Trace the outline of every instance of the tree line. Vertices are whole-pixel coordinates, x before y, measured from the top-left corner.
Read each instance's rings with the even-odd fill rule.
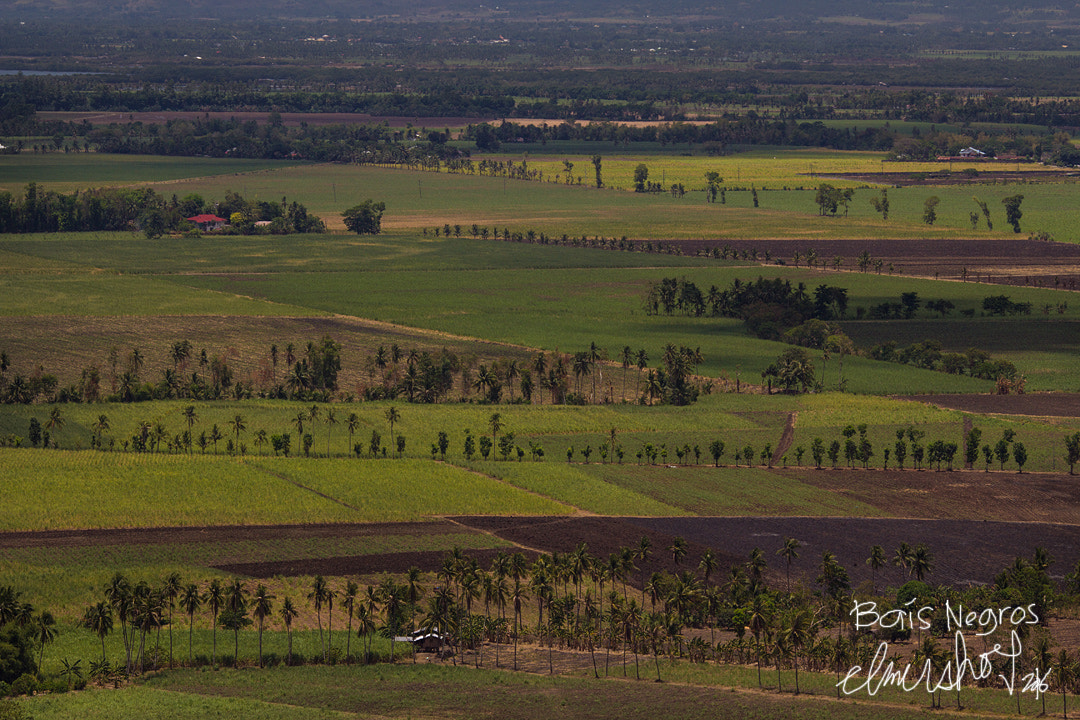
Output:
[[[258,368],[241,374],[236,351],[216,354],[196,349],[188,339],[172,343],[155,379],[147,377],[147,356],[138,346],[124,352],[117,346],[110,347],[104,367],[95,363],[83,367],[79,380],[66,385],[42,367],[30,375],[9,372],[12,360],[5,350],[0,353],[0,402],[13,404],[86,402],[134,402],[175,399],[210,400],[260,398],[319,402],[400,399],[413,403],[468,402],[489,403],[544,403],[581,405],[620,402],[687,404],[714,387],[694,373],[704,359],[699,350],[667,343],[654,368],[650,369],[648,351],[625,346],[613,357],[594,342],[587,349],[571,353],[538,351],[530,357],[498,357],[488,360],[442,348],[436,352],[405,348],[396,343],[381,346],[360,358],[358,370],[368,379],[353,390],[344,390],[339,381],[343,361],[341,344],[328,335],[316,342],[271,344],[266,355],[255,359]],[[604,366],[621,367],[621,377],[601,382]]]
[[[642,677],[642,656],[653,665],[657,681],[663,680],[661,660],[756,666],[758,687],[766,687],[765,671],[773,666],[776,690],[783,691],[785,670],[791,692],[800,693],[799,670],[838,673],[856,664],[866,667],[878,644],[916,638],[915,662],[929,661],[935,668],[953,660],[946,603],[967,608],[1028,607],[1038,620],[1036,627],[1026,624],[1001,629],[1018,632],[1027,649],[1017,657],[999,657],[991,662],[1045,670],[1057,659],[1057,690],[1076,691],[1076,661],[1065,649],[1052,659],[1046,625],[1049,611],[1069,605],[1080,588],[1080,565],[1059,584],[1048,573],[1055,561],[1043,547],[1003,568],[991,583],[961,587],[927,584],[936,567],[935,554],[924,544],[900,543],[893,553],[872,544],[865,559],[872,580],[856,588],[835,554],[825,549],[812,568],[792,581],[791,568],[805,546],[797,537],[786,537],[772,553],[784,571],[770,569],[767,551],[759,547],[727,567],[710,547],[691,557],[691,544],[677,535],[660,547],[646,534],[635,545],[618,547],[606,557],[593,555],[583,541],[570,551],[530,555],[500,550],[487,568],[459,548],[449,551],[432,578],[415,567],[365,587],[347,577],[333,581],[316,574],[299,597],[277,597],[261,582],[252,588],[241,578],[186,581],[176,572],[161,580],[131,579],[118,571],[100,591],[100,599],[86,607],[79,624],[100,639],[102,656],[85,667],[64,657],[60,680],[49,685],[40,671],[46,646],[56,640],[57,626],[50,612],[37,613],[12,586],[0,587],[0,632],[13,650],[0,670],[0,696],[85,686],[87,679],[105,686],[159,667],[240,665],[239,634],[257,632],[257,655],[244,665],[396,662],[396,642],[406,635],[434,635],[446,658],[455,664],[519,669],[519,645],[529,643],[533,657],[546,658],[550,674],[555,672],[554,652],[589,653],[594,674]],[[902,626],[857,628],[848,613],[854,598],[874,598],[880,613],[906,608],[913,599],[928,609],[929,628]],[[299,617],[316,615],[320,650],[308,658],[293,652],[293,627]],[[263,653],[263,636],[266,629],[287,634],[287,653]],[[194,628],[200,623],[212,631],[210,655],[194,650]],[[110,659],[104,640],[119,632],[123,641],[123,657]],[[232,656],[218,650],[218,629],[233,635]],[[187,618],[187,643],[172,632],[182,617]],[[388,655],[373,650],[376,635],[390,641]],[[887,587],[878,590],[879,576],[895,567]],[[729,637],[716,641],[716,630],[726,631]],[[418,648],[409,642],[413,662]]]
[[[630,452],[639,464],[701,465],[703,458],[711,458],[713,467],[720,468],[726,455],[733,457],[734,466],[804,467],[804,457],[820,470],[826,457],[834,470],[842,454],[850,469],[857,460],[865,470],[870,468],[875,452],[866,424],[847,425],[840,432],[842,439],[813,438],[810,444],[775,450],[771,442],[756,448],[751,443],[732,447],[719,437],[706,444],[642,441],[636,452],[618,441],[618,429],[613,426],[598,447],[569,445],[565,450],[567,464],[579,459],[589,465],[595,452],[601,464],[622,463]],[[275,433],[262,427],[250,433],[255,451],[288,457],[302,451],[304,457],[335,457],[330,448],[336,426],[343,425],[348,453],[359,459],[404,458],[409,441],[402,431],[403,413],[391,404],[383,413],[388,429],[388,437],[373,427],[369,439],[353,440],[365,424],[355,411],[341,417],[333,406],[313,404],[288,418],[286,431]],[[191,404],[181,409],[181,430],[170,430],[166,419],[138,421],[132,435],[117,434],[107,414],[101,412],[89,426],[88,446],[96,450],[144,453],[219,453],[219,443],[225,441],[224,452],[232,456],[248,455],[249,421],[238,411],[229,421],[196,431],[200,419],[197,407]],[[548,457],[542,443],[526,438],[524,447],[501,412],[492,412],[485,432],[475,434],[467,427],[452,450],[451,432],[441,429],[430,443],[430,459],[446,462],[448,457],[458,456],[467,463],[490,460],[543,462]],[[881,469],[888,470],[891,459],[895,469],[903,470],[906,458],[911,457],[913,470],[923,470],[924,459],[929,467],[952,472],[959,446],[954,442],[939,439],[925,444],[926,431],[909,426],[896,431],[896,444],[881,447]],[[1025,445],[1017,440],[1015,430],[1006,429],[997,444],[979,446],[983,430],[974,427],[965,434],[963,463],[970,469],[983,457],[987,473],[994,458],[1003,472],[1010,457],[1021,474],[1029,456]],[[53,406],[44,422],[31,416],[25,438],[12,434],[0,439],[1,446],[60,449],[58,436],[68,422],[59,406]],[[791,369],[785,366],[785,358],[762,373],[764,383],[774,380],[791,390],[801,383],[815,385],[814,366]],[[1080,459],[1080,433],[1064,436],[1065,460],[1071,475]],[[320,455],[322,438],[316,436],[319,426],[325,426],[325,454]],[[805,355],[803,348],[790,350],[791,356]],[[293,444],[292,428],[296,430],[297,443]]]
[[[138,230],[153,239],[170,232],[200,233],[199,228],[186,218],[209,213],[220,215],[231,224],[224,232],[247,234],[259,232],[279,234],[326,232],[324,224],[301,204],[283,197],[280,203],[265,201],[249,201],[233,191],[227,191],[224,200],[217,202],[207,201],[197,194],[190,194],[181,199],[174,195],[169,199],[149,188],[106,188],[79,190],[66,194],[44,189],[31,181],[22,196],[14,196],[9,192],[0,190],[0,233],[34,233]]]

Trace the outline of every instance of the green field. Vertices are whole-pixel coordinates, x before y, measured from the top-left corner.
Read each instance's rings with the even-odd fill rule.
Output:
[[[0,189],[16,194],[21,192],[26,183],[32,182],[65,191],[78,188],[170,181],[225,175],[234,175],[281,169],[298,164],[290,161],[193,158],[177,157],[114,155],[94,153],[65,153],[35,154],[24,152],[19,154],[0,154]]]
[[[880,158],[870,154],[770,151],[719,158],[683,157],[676,152],[606,158],[605,177],[611,187],[626,187],[636,162],[694,191],[684,197],[370,167],[265,164],[228,175],[229,163],[94,164],[93,157],[65,167],[57,155],[36,169],[50,188],[153,181],[160,192],[218,197],[230,188],[254,200],[288,195],[334,222],[340,209],[368,197],[386,198],[385,234],[144,239],[133,233],[0,236],[0,316],[39,319],[68,329],[38,346],[13,335],[0,341],[21,348],[11,367],[24,374],[55,372],[74,383],[88,363],[107,368],[109,343],[155,349],[143,379],[155,383],[169,363],[163,351],[197,318],[230,318],[229,331],[206,340],[208,354],[226,356],[252,378],[271,342],[293,342],[293,337],[245,334],[244,321],[367,319],[365,339],[342,347],[351,382],[333,404],[262,399],[0,406],[0,438],[26,438],[32,418],[45,426],[55,406],[64,420],[50,432],[60,450],[0,447],[7,496],[0,531],[412,522],[451,526],[444,516],[893,516],[886,490],[831,487],[807,473],[769,471],[760,452],[777,448],[790,421],[795,441],[775,465],[811,467],[810,443],[837,440],[844,426],[866,424],[876,468],[899,430],[912,426],[933,440],[961,443],[969,419],[992,445],[1008,428],[1029,448],[1026,471],[1062,471],[1063,437],[1075,423],[1055,419],[979,417],[882,396],[908,393],[991,392],[994,383],[857,357],[843,359],[847,393],[838,393],[838,359],[810,353],[825,393],[794,395],[747,393],[787,345],[748,336],[742,320],[648,315],[642,305],[648,286],[670,276],[720,288],[762,277],[848,288],[849,318],[907,292],[955,303],[953,315],[898,321],[844,320],[843,328],[865,349],[893,339],[902,345],[931,338],[958,352],[976,346],[1015,363],[1031,389],[1080,389],[1074,339],[1080,308],[1070,293],[658,254],[502,242],[471,238],[471,226],[635,239],[800,237],[808,250],[816,238],[1003,237],[1004,221],[995,215],[996,231],[971,231],[967,219],[975,193],[1000,213],[1001,196],[1025,193],[1024,226],[1073,240],[1074,227],[1058,210],[1075,201],[1074,184],[890,188],[892,214],[884,223],[869,205],[879,188],[858,188],[847,218],[818,218],[811,188],[828,172],[881,172]],[[518,702],[521,717],[549,717],[576,703],[595,708],[579,716],[604,717],[615,697],[641,696],[630,716],[741,717],[786,714],[789,696],[758,693],[752,668],[660,661],[668,683],[593,682],[581,666],[556,679],[418,666],[167,672],[122,689],[20,700],[35,717],[201,717],[218,713],[259,717],[503,717]],[[98,657],[97,638],[74,624],[117,570],[154,583],[173,571],[192,582],[231,578],[221,566],[250,562],[330,560],[383,553],[510,548],[507,542],[485,533],[446,529],[372,537],[7,548],[0,562],[0,575],[37,607],[53,607],[63,627],[43,666],[58,674],[64,659]],[[364,369],[373,344],[399,343],[409,333],[473,359],[511,355],[526,368],[537,351],[567,355],[598,344],[609,361],[580,382],[583,396],[637,397],[642,373],[618,363],[622,348],[645,349],[655,369],[668,343],[701,349],[700,373],[717,387],[686,408],[617,402],[578,407],[544,403],[488,405],[473,401],[423,405],[397,400],[351,402],[376,375]],[[799,702],[799,717],[915,717],[924,698],[892,694],[883,705],[832,703],[831,677],[805,675],[815,706]],[[267,578],[275,598],[292,597],[305,606],[293,639],[298,653],[319,653],[318,616],[306,605],[310,576]],[[516,445],[508,459],[464,458],[464,433],[489,437],[495,412]],[[982,298],[998,293],[1040,308],[1067,303],[1062,312],[1004,319],[981,316]],[[192,436],[219,428],[220,440],[186,453],[166,446],[189,427],[182,410],[197,405]],[[1002,693],[965,691],[971,716],[1011,711]],[[715,167],[733,186],[724,205],[704,203],[700,179]],[[127,452],[144,422],[163,427],[164,442],[155,452]],[[194,621],[194,655],[209,655],[215,638],[204,610]],[[275,617],[265,638],[267,652],[283,656],[288,637]],[[931,192],[942,197],[938,226],[921,224],[922,202]],[[292,435],[292,457],[276,456],[260,433]],[[173,623],[177,655],[186,656],[187,618]],[[100,415],[109,417],[101,451],[89,450]],[[373,432],[380,434],[386,457],[364,458]],[[257,633],[243,632],[239,654],[254,658]],[[562,159],[551,155],[529,163],[554,175]],[[313,438],[308,458],[301,449],[298,413]],[[614,430],[623,458],[600,457]],[[445,460],[431,450],[442,431],[450,438]],[[463,225],[461,237],[434,236],[445,223]],[[718,439],[726,448],[716,468],[708,448]],[[114,632],[105,650],[115,658],[124,650]],[[230,634],[217,637],[219,655],[232,653]],[[404,458],[394,457],[393,437],[406,438]],[[385,416],[391,405],[401,414],[391,431]],[[758,188],[761,208],[752,207],[750,186]],[[448,704],[446,687],[461,690]]]
[[[752,382],[785,346],[749,337],[738,320],[650,316],[642,310],[647,287],[665,277],[685,277],[701,287],[727,287],[737,278],[784,277],[812,288],[824,283],[848,288],[850,311],[899,300],[901,293],[915,291],[923,299],[947,298],[958,307],[948,319],[891,321],[849,323],[850,334],[867,349],[887,338],[907,343],[930,338],[942,340],[948,350],[985,349],[1014,362],[1028,376],[1031,389],[1072,388],[1074,363],[1069,346],[1054,342],[1073,324],[1080,305],[1033,322],[1003,319],[969,321],[958,314],[965,309],[981,312],[982,297],[1005,292],[1015,301],[1057,305],[1071,296],[1059,291],[930,281],[903,277],[752,266],[702,259],[494,242],[468,238],[436,239],[393,233],[359,243],[344,237],[208,239],[185,241],[172,252],[160,253],[160,245],[121,235],[3,238],[0,249],[8,251],[9,269],[0,276],[0,283],[9,299],[2,312],[8,315],[237,315],[262,316],[340,314],[541,349],[571,351],[597,343],[613,357],[625,346],[644,348],[653,359],[668,342],[702,348],[705,374]],[[987,391],[991,383],[853,358],[844,367],[850,391],[889,393]],[[1010,343],[998,328],[1015,325],[1032,343]],[[49,273],[50,264],[76,261],[83,269],[65,266],[59,275]],[[96,270],[114,267],[125,275]],[[1031,358],[1030,346],[1044,348]]]
[[[166,672],[121,691],[104,691],[40,697],[22,701],[37,720],[77,716],[88,718],[137,717],[154,718],[196,718],[240,715],[259,719],[456,717],[537,719],[561,716],[589,719],[610,717],[613,703],[620,707],[620,717],[643,718],[674,714],[686,718],[794,717],[807,720],[818,718],[888,718],[901,719],[926,717],[927,693],[885,692],[881,698],[828,699],[835,679],[827,674],[800,673],[800,684],[809,697],[800,702],[789,693],[775,693],[775,673],[766,673],[769,690],[759,692],[752,668],[715,668],[661,660],[663,684],[648,681],[655,675],[651,656],[641,657],[641,681],[635,681],[632,661],[629,681],[623,679],[617,667],[610,668],[618,677],[596,680],[589,677],[549,677],[481,669],[423,665],[282,668],[257,672],[225,670],[219,672],[181,671]],[[1015,709],[1015,701],[1002,691],[964,690],[965,717],[995,717]],[[1039,703],[1030,695],[1021,702],[1026,712],[1034,712]],[[1060,710],[1060,696],[1049,695],[1047,711]],[[788,690],[794,688],[791,671],[783,673]],[[954,699],[946,692],[942,698],[945,705]]]

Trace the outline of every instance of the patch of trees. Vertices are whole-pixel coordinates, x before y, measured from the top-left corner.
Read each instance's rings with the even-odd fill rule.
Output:
[[[1003,378],[1017,385],[1009,387],[1019,393],[1023,393],[1023,380],[1014,364],[1004,359],[994,359],[985,351],[970,347],[965,353],[944,352],[941,341],[929,339],[906,346],[900,346],[893,340],[876,346],[870,350],[869,357],[876,360],[906,364],[925,369],[936,370],[950,374],[965,375],[981,379],[998,381]]]
[[[346,228],[358,234],[379,234],[381,230],[381,221],[386,203],[373,201],[369,199],[345,211],[342,215]]]
[[[653,314],[663,313],[669,315],[676,313],[697,317],[707,314],[716,317],[742,318],[750,332],[763,339],[779,339],[787,329],[800,325],[810,319],[831,320],[845,317],[848,303],[846,289],[822,284],[810,294],[803,283],[792,285],[791,281],[779,278],[766,279],[760,277],[755,281],[734,280],[731,286],[723,290],[712,285],[706,293],[686,279],[665,278],[649,287],[644,302],[646,312]]]
[[[6,352],[0,352],[0,402],[11,404],[125,402],[173,399],[203,400],[264,398],[324,402],[402,398],[419,404],[441,402],[591,404],[622,402],[688,404],[714,389],[712,383],[700,381],[693,375],[703,359],[700,350],[666,344],[656,366],[650,370],[648,352],[624,347],[615,359],[593,342],[589,348],[572,354],[539,352],[527,360],[509,356],[481,362],[476,356],[457,354],[443,347],[438,353],[383,345],[360,359],[358,369],[368,380],[345,392],[339,380],[343,365],[341,343],[326,335],[319,342],[272,344],[266,357],[243,360],[234,348],[218,354],[196,349],[186,340],[174,342],[164,361],[152,374],[147,370],[148,358],[138,346],[123,354],[118,346],[110,349],[104,367],[95,363],[84,367],[78,381],[62,385],[58,377],[40,366],[30,375],[10,371],[12,362]],[[38,427],[37,440],[54,427]],[[606,362],[613,366],[609,373],[603,370]]]
[[[229,190],[222,202],[212,203],[193,193],[181,199],[174,195],[169,199],[148,188],[108,188],[81,190],[66,194],[44,189],[31,181],[21,197],[0,190],[0,233],[19,233],[140,230],[150,239],[171,232],[193,232],[197,230],[186,218],[210,212],[221,216],[231,224],[224,232],[247,234],[261,233],[280,234],[325,232],[325,227],[320,219],[310,214],[304,206],[283,198],[281,202],[249,201]]]
[[[1032,303],[1028,302],[1014,302],[1006,295],[986,296],[982,302],[982,308],[987,314],[1000,316],[1009,315],[1031,315]]]

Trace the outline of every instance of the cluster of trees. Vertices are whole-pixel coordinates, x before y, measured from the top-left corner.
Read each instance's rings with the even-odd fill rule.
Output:
[[[76,191],[69,195],[41,188],[31,181],[21,197],[0,190],[0,233],[14,233],[140,230],[149,238],[155,238],[169,232],[197,232],[198,228],[186,219],[203,213],[215,213],[230,222],[227,232],[246,234],[261,232],[278,234],[326,232],[323,223],[302,205],[283,197],[280,203],[247,200],[235,192],[227,191],[223,202],[209,202],[196,193],[180,198],[174,195],[169,199],[148,188],[105,188]],[[257,225],[262,220],[266,226]]]
[[[1014,364],[1004,359],[994,359],[987,352],[971,347],[965,353],[951,352],[943,352],[943,347],[940,341],[929,339],[901,348],[894,340],[876,346],[868,352],[870,358],[888,362],[896,362],[957,375],[967,374],[976,378],[996,381],[1002,378],[1019,382],[1018,371]],[[1022,394],[1023,386],[1021,382],[1015,389]]]
[[[235,365],[236,351],[210,355],[205,348],[197,352],[191,342],[185,339],[172,344],[156,382],[145,378],[147,358],[138,346],[123,354],[118,346],[110,347],[105,369],[95,363],[83,368],[79,381],[62,387],[57,376],[40,369],[27,377],[19,373],[8,374],[11,359],[5,351],[0,353],[0,403],[28,404],[43,400],[47,402],[131,402],[166,399],[214,400],[226,397],[245,399],[256,394],[253,381],[237,380]],[[257,374],[262,387],[258,395],[269,398],[326,401],[338,390],[338,375],[341,369],[341,344],[325,335],[319,342],[307,341],[302,354],[296,344],[287,342],[282,353],[276,344],[271,345],[266,364]],[[284,379],[279,377],[278,364],[284,365]],[[103,386],[103,381],[109,381],[108,391]]]
[[[589,653],[595,677],[601,676],[597,651],[603,651],[603,673],[622,672],[641,678],[640,656],[652,657],[657,680],[662,680],[661,657],[698,662],[757,664],[759,687],[767,664],[775,667],[777,688],[783,690],[782,670],[794,671],[792,690],[799,693],[799,669],[821,672],[868,664],[879,642],[910,639],[912,626],[857,628],[848,616],[853,591],[849,573],[832,552],[825,550],[810,572],[793,584],[790,571],[804,545],[795,537],[786,537],[774,553],[784,564],[783,585],[760,547],[726,569],[710,547],[691,560],[689,543],[679,536],[660,549],[645,535],[636,545],[617,548],[605,558],[592,555],[584,542],[570,551],[536,555],[497,553],[488,569],[457,547],[446,555],[435,575],[438,584],[429,590],[419,568],[365,587],[348,578],[335,583],[316,575],[302,598],[277,598],[260,582],[253,590],[241,579],[186,582],[176,572],[157,582],[133,581],[118,572],[102,590],[102,599],[86,607],[81,624],[101,640],[101,659],[90,662],[89,678],[105,684],[161,666],[239,664],[239,633],[258,632],[257,666],[279,664],[396,661],[395,638],[415,630],[437,633],[453,663],[484,665],[486,646],[495,666],[518,668],[518,643],[532,642],[547,650],[549,672],[554,672],[554,649]],[[936,567],[934,553],[924,544],[900,543],[891,557],[881,545],[870,546],[865,562],[872,574],[868,589],[880,613],[903,608],[913,599],[930,610],[928,631],[915,624],[920,637],[915,655],[937,665],[953,660],[941,639],[952,635],[944,605],[983,608],[1028,605],[1044,626],[1048,611],[1064,595],[1047,573],[1054,560],[1039,547],[1031,561],[1019,557],[989,584],[963,588],[926,584]],[[5,639],[15,638],[16,659],[0,683],[21,672],[14,693],[37,687],[33,652],[55,639],[55,624],[18,602],[18,592],[0,587],[0,628]],[[305,659],[292,652],[292,630],[299,617],[315,614],[320,639],[318,655]],[[1016,661],[1018,667],[1048,667],[1049,639],[1042,634],[1023,657],[998,657],[1001,663]],[[285,631],[289,644],[285,656],[263,653],[263,634],[268,627]],[[212,629],[211,656],[194,652],[193,630],[201,622]],[[1059,682],[1063,692],[1075,682],[1073,658],[1062,650]],[[104,640],[119,630],[125,657],[110,661]],[[879,596],[877,575],[890,566],[896,567],[896,584]],[[217,654],[217,630],[233,633],[233,656]],[[84,681],[81,661],[64,661],[68,684]],[[187,616],[187,653],[173,638],[177,618]],[[382,658],[371,650],[376,633],[391,640],[389,656]],[[1066,578],[1065,593],[1076,592],[1080,568]],[[1018,631],[1026,641],[1032,626],[1004,626],[1000,632]],[[734,639],[715,641],[716,628],[734,632]],[[335,606],[338,620],[339,642],[334,645]],[[355,633],[358,649],[350,648]]]
[[[811,296],[803,282],[793,286],[790,280],[780,278],[766,279],[760,277],[755,281],[745,282],[736,278],[730,287],[722,290],[712,285],[706,293],[688,279],[664,278],[649,287],[644,300],[645,310],[650,314],[662,313],[669,315],[676,313],[697,317],[707,314],[716,317],[742,318],[750,332],[763,339],[780,339],[787,329],[798,326],[811,319],[824,320],[840,319],[846,316],[848,302],[846,289],[823,284],[817,287]]]
[[[76,673],[70,671],[80,663],[69,664],[65,660],[65,672],[68,676],[68,686],[41,685],[38,672],[44,659],[45,648],[55,640],[58,632],[56,619],[50,610],[37,611],[32,604],[20,600],[22,594],[9,585],[0,587],[0,698],[10,695],[31,694],[39,689],[52,690],[67,690]]]

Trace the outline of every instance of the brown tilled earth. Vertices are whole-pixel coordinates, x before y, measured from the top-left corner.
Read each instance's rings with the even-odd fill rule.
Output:
[[[795,251],[804,257],[809,249],[817,253],[817,267],[834,272],[832,262],[836,256],[843,257],[841,271],[857,270],[857,259],[865,250],[873,260],[883,260],[882,274],[888,274],[892,264],[894,274],[983,282],[1020,286],[1033,286],[1076,290],[1080,281],[1080,244],[1028,240],[1024,234],[1008,239],[959,239],[787,240],[668,240],[666,244],[681,248],[684,254],[695,254],[702,250],[728,246],[737,250],[757,250],[761,258],[767,250],[774,260],[792,266]],[[806,267],[806,259],[800,259],[800,267]]]
[[[909,396],[900,399],[927,403],[943,408],[983,414],[1020,415],[1038,417],[1051,417],[1076,418],[1080,417],[1080,393],[1031,393],[1019,395],[973,394],[944,394]]]

